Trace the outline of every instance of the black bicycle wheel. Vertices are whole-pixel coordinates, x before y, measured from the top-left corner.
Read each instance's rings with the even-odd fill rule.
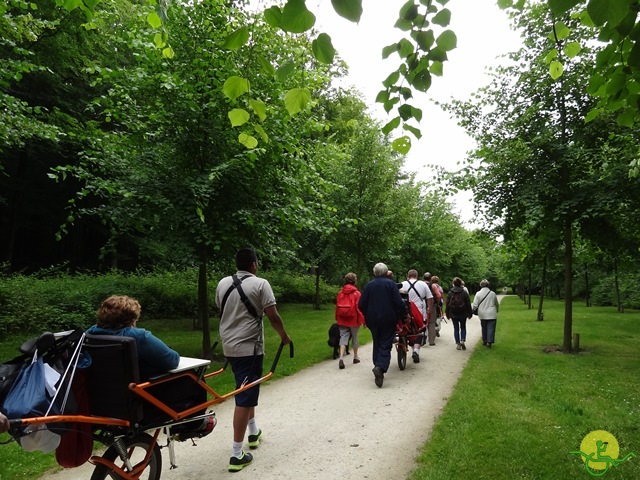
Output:
[[[398,365],[400,370],[404,370],[406,366],[407,360],[407,353],[406,351],[404,341],[400,340],[397,345],[397,349]]]
[[[142,461],[147,453],[153,440],[151,436],[145,433],[141,433],[132,438],[125,438],[124,441],[132,466],[134,466]],[[159,445],[155,442],[147,467],[138,478],[142,480],[159,480],[162,468],[162,462],[161,453]],[[121,479],[119,475],[103,465],[97,465],[92,474],[90,480]],[[123,468],[123,462],[120,458],[115,447],[111,445],[101,457],[115,463],[118,467]]]

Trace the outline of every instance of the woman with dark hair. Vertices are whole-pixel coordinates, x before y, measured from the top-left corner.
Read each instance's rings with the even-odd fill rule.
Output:
[[[137,348],[141,380],[146,380],[152,377],[176,368],[180,360],[180,355],[146,329],[136,327],[142,310],[140,304],[136,299],[126,296],[113,295],[104,300],[97,313],[97,324],[87,329],[87,334],[124,336],[134,338]]]

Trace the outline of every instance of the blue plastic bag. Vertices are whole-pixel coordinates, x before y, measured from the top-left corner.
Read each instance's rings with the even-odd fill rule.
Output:
[[[45,369],[42,357],[39,357],[20,372],[4,402],[3,409],[6,415],[10,419],[27,418],[32,417],[45,416],[51,402],[51,400],[47,393],[45,381]]]

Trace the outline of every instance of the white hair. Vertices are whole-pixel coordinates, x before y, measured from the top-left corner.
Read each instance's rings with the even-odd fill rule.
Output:
[[[373,268],[373,273],[375,277],[385,276],[388,270],[388,269],[387,265],[381,262],[376,264]]]

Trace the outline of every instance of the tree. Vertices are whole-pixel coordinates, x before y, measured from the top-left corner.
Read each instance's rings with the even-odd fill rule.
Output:
[[[541,251],[551,245],[561,243],[563,252],[565,313],[563,349],[571,352],[572,328],[572,314],[573,248],[575,236],[581,225],[591,220],[596,212],[604,212],[609,200],[597,195],[601,178],[594,170],[593,156],[607,149],[607,135],[614,130],[605,118],[587,125],[584,121],[594,102],[585,93],[590,71],[585,59],[594,57],[596,51],[592,50],[569,64],[562,75],[555,81],[543,74],[550,60],[568,47],[560,22],[552,17],[546,5],[530,2],[517,21],[524,34],[525,48],[513,55],[514,64],[499,69],[491,85],[481,92],[474,102],[458,103],[452,107],[480,145],[472,157],[483,164],[483,168],[467,170],[475,198],[483,207],[485,215],[494,222],[495,232],[503,235],[506,242],[511,242],[516,230],[532,239],[539,239],[537,245],[527,242],[530,246]],[[565,18],[575,35],[590,36],[576,22]]]

